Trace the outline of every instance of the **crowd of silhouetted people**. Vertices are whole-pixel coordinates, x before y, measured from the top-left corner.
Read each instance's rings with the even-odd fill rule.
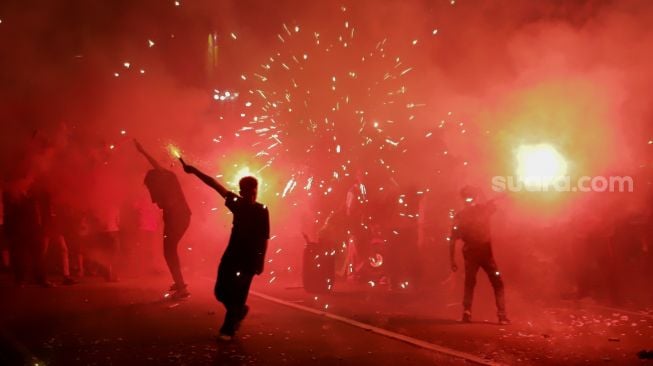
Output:
[[[110,174],[115,174],[107,165],[107,145],[100,142],[69,144],[72,133],[64,127],[47,138],[39,130],[26,142],[22,153],[9,164],[3,174],[0,190],[2,194],[0,214],[0,265],[3,271],[11,273],[16,283],[20,285],[32,284],[47,287],[59,284],[74,285],[83,277],[94,276],[117,282],[122,272],[154,272],[162,270],[154,259],[160,225],[160,212],[152,205],[144,186],[134,187],[122,195],[114,194],[110,186],[117,178],[108,179]]]
[[[0,241],[3,268],[12,273],[17,284],[22,285],[33,283],[47,288],[54,284],[73,285],[86,276],[98,276],[110,281],[118,281],[121,271],[148,270],[157,271],[153,259],[158,229],[157,214],[148,204],[137,201],[124,203],[108,210],[80,210],[64,204],[58,204],[53,198],[48,186],[37,181],[17,180],[6,186],[2,193],[2,221]],[[133,266],[136,261],[139,265]]]

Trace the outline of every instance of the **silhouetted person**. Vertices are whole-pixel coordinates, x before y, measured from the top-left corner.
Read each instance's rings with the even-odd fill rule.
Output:
[[[269,214],[266,206],[256,202],[258,181],[250,176],[242,178],[239,182],[239,195],[229,191],[214,179],[181,160],[185,173],[194,174],[203,182],[218,192],[225,200],[225,205],[233,214],[233,225],[228,245],[222,257],[218,270],[218,275],[214,291],[216,298],[226,307],[226,313],[223,325],[220,330],[220,338],[227,340],[234,336],[242,321],[250,310],[246,303],[249,290],[254,275],[259,275],[263,272],[265,256],[269,234]]]
[[[3,192],[5,234],[9,242],[10,250],[10,260],[14,272],[16,283],[21,286],[25,284],[29,275],[33,275],[33,280],[42,287],[49,287],[53,285],[46,279],[46,274],[44,257],[42,215],[38,201],[33,191],[28,187],[32,184],[26,179],[21,179],[11,185],[8,191]]]
[[[490,219],[496,208],[492,201],[482,203],[478,202],[478,191],[474,188],[467,186],[461,190],[461,195],[465,202],[465,208],[455,215],[450,240],[450,257],[452,271],[457,271],[457,266],[455,262],[455,244],[458,239],[463,241],[463,253],[465,268],[465,280],[463,304],[464,309],[462,322],[471,322],[471,311],[477,272],[481,267],[486,273],[494,290],[499,322],[501,324],[509,324],[505,309],[504,286],[501,274],[493,257],[490,230]]]
[[[183,278],[177,249],[179,243],[190,223],[191,212],[177,178],[173,172],[164,168],[144,150],[140,143],[135,141],[136,149],[147,158],[153,168],[146,173],[145,184],[148,189],[153,203],[163,210],[164,232],[163,240],[164,256],[174,282],[170,289],[173,298],[184,298],[190,296]]]
[[[345,225],[342,223],[346,218],[344,210],[337,210],[329,215],[319,232],[317,241],[312,241],[307,234],[303,233],[302,234],[306,242],[303,255],[302,281],[305,291],[312,293],[323,293],[331,291],[335,283],[336,271],[336,256],[338,245],[346,235]]]
[[[55,203],[52,190],[42,176],[33,184],[32,191],[37,203],[39,210],[42,229],[42,242],[39,257],[43,258],[43,265],[45,268],[45,261],[50,249],[54,248],[57,254],[58,265],[61,267],[63,278],[62,285],[72,285],[78,283],[70,276],[69,255],[69,249],[66,241],[63,235],[63,225],[60,206]]]
[[[345,224],[350,235],[347,247],[347,268],[345,274],[348,277],[352,277],[363,282],[368,282],[366,277],[369,273],[370,244],[369,221],[370,214],[366,188],[363,182],[363,173],[359,170],[356,175],[356,179],[354,183],[348,190],[346,197],[344,215],[346,215]]]

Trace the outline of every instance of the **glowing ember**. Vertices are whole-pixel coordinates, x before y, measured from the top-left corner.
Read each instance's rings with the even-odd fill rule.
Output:
[[[179,158],[181,158],[181,153],[179,148],[172,144],[168,144],[167,149],[171,156],[178,159]]]

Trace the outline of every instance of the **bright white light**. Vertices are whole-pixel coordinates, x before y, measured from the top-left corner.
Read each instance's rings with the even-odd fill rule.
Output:
[[[524,183],[526,186],[543,188],[552,184],[567,174],[567,163],[564,158],[553,146],[546,144],[539,144],[535,145],[523,145],[518,148],[516,153],[517,157],[517,175],[520,181]]]

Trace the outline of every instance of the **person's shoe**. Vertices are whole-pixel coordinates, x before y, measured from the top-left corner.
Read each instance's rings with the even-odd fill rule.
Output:
[[[187,299],[189,296],[190,298],[190,293],[187,289],[185,285],[183,288],[171,293],[170,298],[174,300],[180,300]]]
[[[233,335],[231,335],[224,333],[220,333],[218,337],[218,340],[221,341],[228,342],[233,340]]]
[[[471,323],[472,319],[471,318],[471,312],[469,311],[464,311],[461,321],[464,323]]]
[[[511,322],[507,317],[506,315],[499,315],[498,319],[498,323],[501,325],[510,325],[511,323]]]
[[[62,281],[62,285],[67,286],[78,284],[79,282],[72,278],[68,276],[65,276]]]

